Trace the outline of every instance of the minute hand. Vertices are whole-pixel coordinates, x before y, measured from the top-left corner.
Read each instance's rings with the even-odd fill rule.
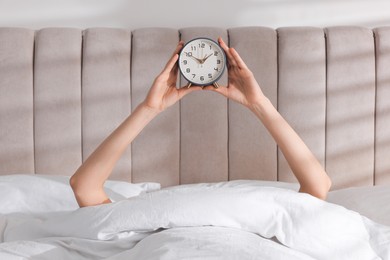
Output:
[[[201,64],[202,64],[213,54],[209,54],[209,55],[202,59],[201,60]]]

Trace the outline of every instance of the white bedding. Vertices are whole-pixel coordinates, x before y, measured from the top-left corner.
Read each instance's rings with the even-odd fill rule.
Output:
[[[294,260],[315,260],[304,254],[284,246],[269,239],[262,238],[262,237],[253,233],[234,228],[207,226],[202,227],[188,227],[167,229],[149,236],[139,242],[133,249],[125,251],[109,259],[113,260],[130,259],[166,260],[179,259],[255,259]]]
[[[72,190],[69,184],[69,176],[61,176],[33,174],[17,174],[13,175],[8,175],[0,176],[0,214],[18,213],[22,212],[25,213],[36,214],[59,211],[72,211],[77,209],[78,205],[76,201]],[[136,196],[142,193],[160,189],[160,184],[152,182],[140,183],[130,183],[122,181],[117,181],[107,180],[104,186],[106,192],[112,200],[117,201],[125,199],[129,197]]]
[[[144,194],[110,204],[84,208],[56,215],[46,213],[39,216],[23,215],[16,216],[2,215],[0,222],[0,230],[4,243],[0,244],[0,259],[54,259],[90,259],[390,259],[390,227],[376,223],[361,215],[344,207],[323,201],[304,193],[298,193],[292,189],[265,187],[257,182],[232,182],[226,183],[179,186]]]

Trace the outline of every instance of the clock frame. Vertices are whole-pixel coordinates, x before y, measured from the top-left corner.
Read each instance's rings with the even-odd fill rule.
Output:
[[[188,88],[192,85],[203,86],[212,85],[216,88],[220,87],[217,82],[223,74],[226,66],[226,55],[224,51],[217,42],[209,38],[203,37],[198,37],[189,41],[184,45],[179,54],[178,65],[179,63],[179,69],[184,78],[189,82],[187,86]]]

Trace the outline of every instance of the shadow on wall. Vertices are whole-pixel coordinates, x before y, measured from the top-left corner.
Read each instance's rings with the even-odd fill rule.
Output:
[[[364,0],[252,0],[231,1],[217,0],[212,1],[202,0],[193,1],[179,0],[162,1],[146,0],[142,1],[130,0],[118,0],[114,2],[102,0],[86,0],[82,1],[72,0],[62,2],[46,0],[38,0],[33,2],[26,0],[17,1],[2,1],[0,8],[0,26],[15,26],[39,29],[45,27],[76,27],[80,28],[97,27],[121,27],[134,29],[144,27],[166,27],[179,28],[196,26],[231,27],[260,25],[274,28],[286,26],[317,26],[321,27],[337,25],[357,25],[371,27],[376,27],[390,24],[390,14],[386,11],[390,8],[390,3],[386,0],[376,0],[375,3]]]

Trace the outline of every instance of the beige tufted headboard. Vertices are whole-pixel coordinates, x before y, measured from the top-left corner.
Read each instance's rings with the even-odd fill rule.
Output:
[[[180,38],[185,41],[200,36],[214,38],[221,36],[237,49],[254,73],[264,92],[305,141],[325,167],[333,182],[333,189],[349,186],[390,184],[390,28],[332,27],[328,28],[294,27],[274,29],[262,27],[228,28],[187,28],[183,29],[147,28],[133,31],[117,28],[92,28],[84,30],[73,28],[46,28],[38,31],[22,28],[0,28],[0,174],[30,173],[71,175],[96,147],[144,98],[154,78],[161,70]],[[115,169],[112,178],[135,181],[157,181],[166,186],[182,183],[219,181],[237,179],[252,179],[296,181],[283,156],[261,123],[245,108],[213,92],[202,91],[192,93],[157,117],[146,127],[127,150]],[[219,83],[227,84],[226,73]],[[182,78],[180,85],[187,84]]]

